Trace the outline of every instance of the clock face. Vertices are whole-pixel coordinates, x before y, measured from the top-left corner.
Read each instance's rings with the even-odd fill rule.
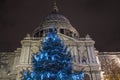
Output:
[[[33,53],[34,54],[38,52],[39,52],[39,47],[37,46],[33,46],[32,45],[31,50]]]

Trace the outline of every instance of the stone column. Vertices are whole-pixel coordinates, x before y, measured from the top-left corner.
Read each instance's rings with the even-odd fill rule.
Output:
[[[19,63],[19,59],[21,51],[21,48],[16,48],[18,49],[14,51],[15,53],[15,57],[13,67],[13,73],[16,69],[16,67]]]
[[[21,41],[22,46],[21,51],[20,60],[20,64],[28,64],[29,62],[29,57],[30,53],[31,43],[30,37],[26,37],[25,39]]]
[[[92,63],[95,64],[97,63],[96,59],[95,48],[94,50],[94,45],[92,45],[90,46],[92,57]]]
[[[23,38],[25,39],[21,41],[22,46],[21,51],[20,57],[16,57],[19,58],[19,65],[18,63],[16,67],[17,69],[17,75],[16,80],[22,80],[20,79],[22,75],[21,72],[21,70],[22,72],[24,68],[25,69],[31,66],[29,63],[29,59],[32,59],[30,57],[31,53],[30,55],[31,41],[32,41],[30,36],[31,35],[27,34],[27,37]]]
[[[16,68],[15,65],[16,67],[16,62],[17,58],[15,54],[15,57],[13,67],[13,72]]]
[[[75,58],[76,63],[79,63],[78,58],[78,53],[77,48],[78,47],[74,46],[74,50]]]
[[[73,61],[75,61],[74,58],[75,60],[74,55],[72,47],[73,49],[73,47],[69,45],[68,47],[68,51],[72,52],[71,53],[72,58],[73,56]]]
[[[91,57],[92,53],[91,55],[89,44],[86,44],[87,51],[88,57],[88,61],[90,65],[92,62],[92,58]]]
[[[93,72],[94,76],[93,74],[94,80],[101,80],[100,73],[101,72],[97,71],[94,73]]]

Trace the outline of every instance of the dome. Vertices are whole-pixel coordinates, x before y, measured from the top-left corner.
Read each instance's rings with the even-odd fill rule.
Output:
[[[33,35],[35,37],[41,37],[45,36],[46,32],[47,34],[50,28],[51,29],[53,27],[55,27],[57,31],[58,32],[71,37],[79,37],[79,35],[75,28],[71,25],[69,20],[64,16],[59,13],[58,12],[56,6],[54,10],[54,11],[44,18],[43,22],[41,23],[39,27],[38,27],[34,30]]]
[[[61,22],[69,24],[70,23],[68,19],[62,15],[58,13],[53,13],[49,14],[47,17],[46,16],[44,21],[47,22],[54,22],[52,23],[56,22],[63,23]]]

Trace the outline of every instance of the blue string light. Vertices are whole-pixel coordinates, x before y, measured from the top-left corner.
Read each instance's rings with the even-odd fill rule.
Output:
[[[67,51],[67,48],[62,41],[58,36],[56,31],[53,27],[50,32],[49,32],[45,38],[42,43],[42,48],[38,53],[33,56],[32,61],[32,71],[27,70],[23,71],[23,80],[83,80],[84,74],[83,70],[78,73],[72,73],[72,58],[70,52],[71,51]]]

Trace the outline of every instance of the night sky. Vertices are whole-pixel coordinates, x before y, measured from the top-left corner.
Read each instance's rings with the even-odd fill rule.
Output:
[[[63,14],[64,16],[68,18],[73,26],[73,27],[77,29],[80,35],[80,37],[85,37],[87,33],[88,34],[89,34],[96,43],[95,44],[95,48],[101,52],[106,51],[120,51],[120,0],[58,0],[58,4],[57,4],[59,8],[59,12]],[[38,27],[40,23],[44,18],[48,14],[52,11],[52,0],[0,0],[0,51],[6,51],[4,52],[10,51],[14,51],[17,47],[21,47],[20,41],[25,37],[27,33],[28,33],[32,34],[33,30]]]

